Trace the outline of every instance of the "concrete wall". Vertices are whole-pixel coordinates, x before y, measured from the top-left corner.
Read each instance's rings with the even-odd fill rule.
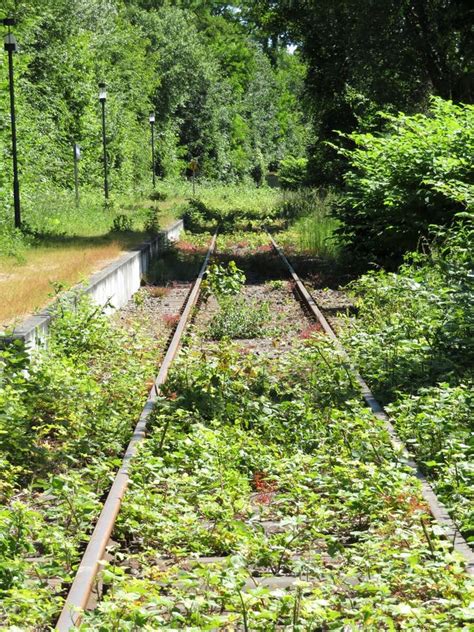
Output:
[[[110,301],[109,311],[114,311],[124,306],[135,292],[139,289],[144,274],[148,271],[151,261],[171,242],[178,240],[184,224],[181,219],[170,228],[159,233],[157,237],[126,253],[107,267],[93,275],[86,284],[81,284],[72,288],[71,292],[80,292],[90,295],[95,304],[104,305]],[[0,332],[0,347],[3,340],[22,339],[30,350],[44,343],[48,333],[49,325],[52,319],[51,307],[27,319],[6,337],[2,337]]]

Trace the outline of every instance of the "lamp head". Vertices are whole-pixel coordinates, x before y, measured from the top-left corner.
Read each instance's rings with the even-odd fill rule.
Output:
[[[8,33],[5,37],[4,43],[4,47],[6,51],[11,52],[17,52],[18,50],[18,45],[17,41],[15,37],[12,33]]]
[[[149,120],[150,124],[151,124],[155,123],[155,113],[153,112],[151,112],[149,116]]]
[[[102,82],[100,83],[99,84],[99,101],[101,102],[105,102],[107,98],[106,84]]]
[[[5,36],[4,47],[7,52],[17,52],[18,48],[18,44],[16,39],[12,33],[11,34],[10,28],[16,24],[16,20],[11,17],[7,17],[1,20],[4,27],[8,27],[8,32]]]

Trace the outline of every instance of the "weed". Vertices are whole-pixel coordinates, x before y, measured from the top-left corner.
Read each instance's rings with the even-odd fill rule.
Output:
[[[180,319],[180,315],[178,314],[166,314],[162,317],[164,322],[168,327],[173,328],[177,325]]]
[[[284,288],[285,284],[284,280],[278,279],[273,279],[275,280],[271,280],[266,283],[266,287],[267,287],[272,291],[282,290]]]
[[[238,268],[234,261],[230,261],[227,266],[216,264],[211,264],[208,268],[202,287],[204,297],[213,294],[219,302],[226,297],[235,296],[240,292],[246,281],[246,277],[242,270]]]
[[[136,292],[135,293],[132,298],[135,305],[135,306],[139,307],[143,306],[144,302],[145,302],[146,292],[140,290]]]
[[[148,294],[154,298],[162,298],[166,297],[169,293],[169,288],[167,287],[153,286],[147,286],[146,290],[147,290]]]
[[[212,318],[207,330],[207,335],[214,340],[219,340],[226,338],[237,339],[256,338],[265,335],[266,325],[270,319],[270,313],[269,304],[265,302],[255,301],[249,301],[242,297],[227,297],[220,299],[220,311]]]

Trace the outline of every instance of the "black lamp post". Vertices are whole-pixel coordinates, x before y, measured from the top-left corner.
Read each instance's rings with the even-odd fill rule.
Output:
[[[149,116],[149,120],[151,128],[151,144],[152,160],[151,164],[152,166],[152,178],[153,188],[155,188],[155,156],[154,135],[155,113],[151,112]]]
[[[17,42],[14,36],[11,32],[11,26],[14,26],[15,22],[14,18],[4,18],[3,25],[9,28],[6,36],[4,45],[5,49],[8,53],[9,71],[10,110],[11,116],[12,149],[13,171],[14,212],[14,222],[16,228],[21,228],[21,223],[20,190],[19,186],[18,169],[17,142],[15,105],[14,82],[13,57],[13,53],[17,52],[18,47]]]
[[[107,100],[106,84],[101,82],[99,85],[99,100],[101,104],[102,112],[102,130],[103,152],[104,178],[104,191],[105,199],[107,200],[109,196],[108,183],[108,168],[107,164],[106,143],[106,125],[105,108],[106,98]]]

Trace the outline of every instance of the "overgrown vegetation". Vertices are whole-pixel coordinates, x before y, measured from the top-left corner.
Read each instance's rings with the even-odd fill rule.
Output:
[[[473,103],[472,61],[474,54],[472,32],[472,6],[467,0],[442,0],[402,2],[395,0],[346,0],[340,3],[329,0],[307,0],[303,2],[257,2],[251,11],[257,26],[278,42],[289,38],[296,44],[308,66],[305,107],[310,114],[313,127],[311,142],[309,176],[316,185],[341,183],[347,164],[332,146],[338,142],[338,132],[382,132],[386,121],[378,115],[380,111],[396,114],[400,110],[411,114],[424,111],[431,95],[459,103]]]
[[[62,591],[100,508],[101,499],[108,486],[146,395],[145,381],[154,373],[153,342],[140,331],[126,332],[112,325],[98,308],[81,299],[73,312],[62,299],[59,303],[47,350],[30,359],[18,341],[0,352],[0,501],[0,626],[44,629],[56,615],[63,599]],[[55,579],[55,589],[48,586],[46,578]]]
[[[96,612],[87,614],[83,629],[268,629],[467,630],[472,618],[465,567],[428,513],[417,483],[395,454],[384,426],[364,408],[347,363],[315,324],[297,328],[291,311],[279,320],[289,288],[276,273],[265,228],[305,260],[310,279],[324,280],[326,272],[365,273],[351,285],[358,311],[335,322],[351,357],[391,415],[397,429],[466,538],[474,543],[473,411],[474,322],[473,189],[474,124],[470,6],[464,1],[241,2],[117,0],[5,0],[1,11],[18,18],[14,30],[21,47],[15,61],[23,230],[13,229],[7,76],[0,77],[0,316],[7,321],[46,301],[51,278],[57,291],[181,215],[189,232],[147,272],[157,298],[166,298],[169,283],[193,280],[212,232],[219,226],[222,263],[211,265],[203,287],[213,311],[203,327],[198,349],[189,348],[172,372],[154,412],[152,432],[133,464],[132,482],[114,536],[122,548],[103,574],[106,589]],[[30,357],[17,341],[0,352],[0,628],[48,630],[55,618],[154,373],[153,349],[162,343],[136,329],[126,332],[111,324],[99,309],[77,297],[75,310],[60,296],[48,348]],[[100,108],[96,95],[98,81],[107,81],[107,153],[112,198],[104,206]],[[148,111],[156,111],[154,164],[159,186],[151,192]],[[268,274],[261,293],[245,294],[246,274],[253,266]],[[72,143],[81,145],[79,208],[73,196]],[[265,575],[296,578],[291,590],[270,589],[259,582]],[[168,336],[180,315],[166,312],[162,318]],[[154,292],[138,291],[133,300],[141,307]]]
[[[206,186],[196,197],[189,200],[182,210],[182,216],[185,223],[185,227],[194,232],[213,232],[218,226],[221,233],[227,232],[260,230],[265,224],[278,223],[277,213],[275,205],[278,198],[278,193],[268,188],[260,189],[249,187],[228,187]]]
[[[435,98],[427,114],[389,116],[386,130],[382,135],[354,132],[349,136],[356,148],[342,151],[351,166],[345,176],[346,184],[341,204],[335,208],[341,223],[338,232],[350,253],[361,262],[374,261],[391,265],[399,263],[404,252],[416,249],[420,240],[427,237],[431,225],[450,225],[457,213],[474,211],[474,182],[472,172],[472,158],[474,154],[474,106],[455,106],[450,102]]]
[[[86,614],[84,628],[117,625],[152,630],[158,626],[209,629],[238,625],[248,630],[266,630],[277,625],[303,629],[332,626],[397,627],[421,627],[426,630],[461,628],[467,620],[468,587],[446,542],[436,539],[416,483],[397,462],[382,424],[351,398],[356,394],[342,362],[324,338],[314,339],[297,355],[273,364],[253,355],[243,356],[225,342],[213,355],[190,351],[175,369],[165,389],[170,399],[161,401],[156,412],[154,431],[134,465],[132,493],[127,496],[115,535],[124,548],[132,551],[134,576],[119,561],[106,569],[107,594],[94,613]],[[257,583],[263,575],[295,576],[292,590],[271,589]],[[266,532],[261,521],[282,525],[282,531]],[[208,556],[221,556],[212,563]]]
[[[102,181],[100,105],[97,98],[98,82],[105,81],[108,87],[107,114],[107,135],[111,194],[130,190],[150,181],[150,156],[142,149],[150,145],[148,111],[156,111],[156,169],[159,176],[175,178],[185,173],[191,158],[199,158],[199,176],[226,181],[264,177],[269,163],[291,152],[304,156],[307,137],[305,118],[299,100],[304,78],[304,66],[297,55],[290,55],[282,46],[272,60],[257,44],[251,27],[238,19],[234,12],[203,2],[198,4],[110,0],[65,1],[5,0],[0,18],[10,14],[16,18],[15,34],[20,44],[20,52],[15,56],[19,149],[21,160],[21,186],[27,207],[33,208],[41,194],[73,189],[73,142],[81,145],[80,186],[100,190]],[[7,75],[2,72],[0,147],[0,214],[2,223],[11,214]]]
[[[301,251],[310,253],[329,260],[334,260],[337,256],[340,248],[335,234],[339,224],[335,216],[335,209],[339,200],[339,195],[331,190],[327,191],[310,188],[303,188],[296,191],[286,192],[282,197],[277,206],[277,215],[285,218],[289,225],[288,231],[277,237],[281,243],[295,247]]]
[[[235,339],[255,338],[263,335],[269,319],[269,307],[267,303],[249,299],[240,295],[246,280],[245,274],[236,265],[234,261],[230,261],[227,266],[216,264],[210,266],[203,285],[204,295],[212,295],[217,299],[219,310],[214,316],[209,324],[207,332],[209,337],[214,340],[220,340],[224,338]]]
[[[369,380],[377,396],[390,405],[396,426],[425,471],[434,482],[435,488],[466,536],[473,541],[474,531],[472,461],[473,457],[472,422],[474,403],[472,396],[474,356],[473,331],[474,280],[472,275],[473,259],[473,223],[467,222],[455,226],[447,232],[440,232],[428,252],[410,254],[398,273],[375,272],[362,277],[352,285],[359,299],[358,318],[348,324],[346,341],[361,371]]]

